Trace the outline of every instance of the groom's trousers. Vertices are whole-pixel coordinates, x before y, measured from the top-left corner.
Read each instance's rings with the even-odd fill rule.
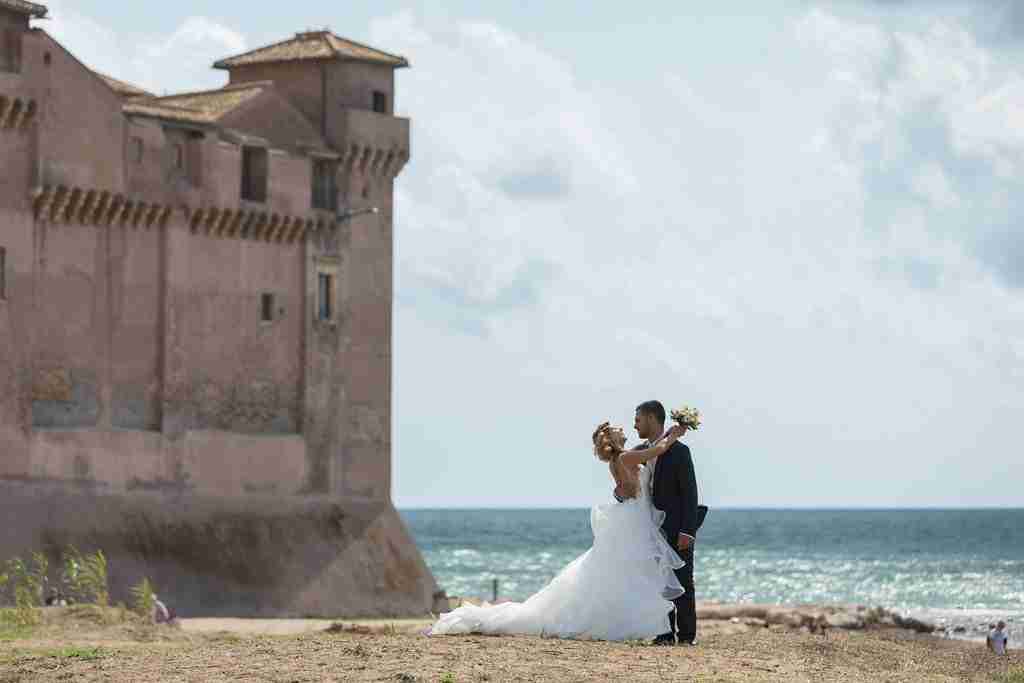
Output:
[[[692,545],[688,550],[679,552],[681,559],[685,562],[685,566],[674,572],[686,592],[674,601],[675,609],[669,616],[671,629],[676,632],[677,638],[680,643],[685,642],[689,643],[696,640],[696,606],[694,582],[694,549]]]

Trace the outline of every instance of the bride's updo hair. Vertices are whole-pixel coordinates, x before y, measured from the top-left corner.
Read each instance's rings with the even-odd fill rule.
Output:
[[[601,423],[594,432],[592,437],[594,448],[594,453],[597,458],[603,462],[609,462],[624,451],[625,436],[623,430],[619,427],[613,427],[606,423]]]

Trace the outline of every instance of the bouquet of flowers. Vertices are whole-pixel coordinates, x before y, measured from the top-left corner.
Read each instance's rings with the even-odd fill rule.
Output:
[[[684,406],[680,409],[670,411],[671,419],[681,426],[685,427],[689,430],[695,431],[699,429],[701,422],[700,412],[692,407]]]

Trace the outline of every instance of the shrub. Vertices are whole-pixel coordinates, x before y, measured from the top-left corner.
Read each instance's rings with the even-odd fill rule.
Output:
[[[0,588],[8,587],[8,595],[12,595],[15,608],[13,612],[7,613],[7,618],[11,620],[18,626],[31,626],[39,623],[41,616],[38,608],[42,603],[43,590],[47,582],[48,562],[43,553],[33,553],[31,563],[27,563],[17,556],[8,561],[0,584]]]
[[[155,601],[155,591],[148,577],[144,577],[139,583],[131,588],[131,592],[133,599],[133,610],[142,617],[150,618],[153,612]]]
[[[1024,667],[1016,667],[1011,669],[997,679],[1001,683],[1024,683]]]
[[[67,587],[69,593],[81,601],[90,601],[100,606],[105,607],[109,605],[109,590],[107,570],[107,561],[101,549],[92,554],[84,555],[73,546],[68,546],[64,553],[64,561],[63,582]]]

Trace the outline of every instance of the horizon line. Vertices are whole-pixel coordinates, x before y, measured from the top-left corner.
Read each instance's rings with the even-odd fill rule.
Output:
[[[741,511],[818,511],[822,512],[891,511],[1024,511],[1024,506],[871,506],[858,507],[854,506],[792,506],[788,507],[776,506],[742,506],[727,505],[723,506],[711,506],[711,509]],[[397,510],[420,511],[462,510],[467,511],[550,511],[589,510],[592,506],[421,506],[409,506],[393,505]]]

